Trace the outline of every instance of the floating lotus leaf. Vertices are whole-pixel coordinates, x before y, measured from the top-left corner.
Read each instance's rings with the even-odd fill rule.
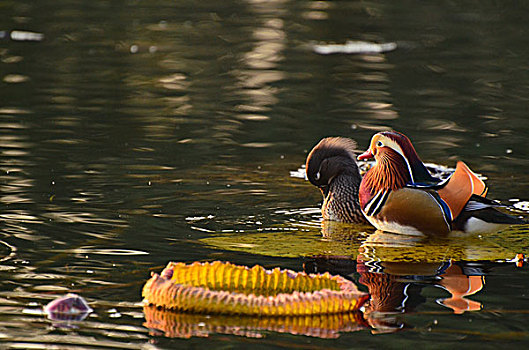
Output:
[[[359,242],[350,240],[336,240],[323,238],[319,228],[314,228],[309,231],[301,231],[283,230],[280,228],[275,231],[257,232],[253,232],[213,234],[207,237],[200,239],[199,242],[212,249],[219,249],[278,257],[300,258],[309,255],[331,254],[334,255],[349,255],[354,256],[358,254]],[[355,235],[359,231],[353,231]]]
[[[161,331],[168,337],[188,338],[195,337],[206,337],[213,333],[230,334],[252,338],[260,338],[264,336],[263,332],[270,331],[323,338],[338,338],[342,332],[352,332],[365,329],[366,324],[360,311],[354,312],[320,315],[267,317],[239,315],[216,315],[210,316],[178,312],[162,309],[152,306],[144,306],[145,322],[144,327]]]
[[[394,234],[380,231],[363,231],[354,225],[325,221],[322,227],[323,234],[316,228],[306,232],[302,231],[289,231],[292,227],[287,226],[284,230],[279,229],[272,232],[250,232],[250,231],[212,235],[200,240],[204,245],[216,249],[221,249],[280,257],[298,257],[320,255],[332,255],[351,256],[354,260],[359,253],[375,260],[398,262],[414,261],[433,262],[447,261],[451,259],[459,261],[501,260],[512,259],[518,253],[525,253],[529,244],[528,234],[529,230],[526,226],[514,226],[497,233],[489,234],[466,234],[453,232],[446,237],[423,237]]]
[[[258,264],[252,268],[216,261],[211,263],[195,263],[188,265],[181,263],[170,262],[160,275],[154,273],[143,289],[143,296],[147,303],[166,308],[189,312],[275,316],[316,315],[349,312],[357,310],[367,298],[366,294],[359,291],[354,283],[340,276],[332,276],[328,274],[309,274],[276,268],[272,270],[266,270]]]

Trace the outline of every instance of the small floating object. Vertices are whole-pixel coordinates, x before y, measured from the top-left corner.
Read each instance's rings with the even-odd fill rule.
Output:
[[[54,300],[47,304],[44,309],[49,319],[56,321],[80,321],[87,317],[93,310],[88,305],[84,298],[76,294],[70,293],[65,296]]]
[[[313,45],[313,52],[324,55],[340,53],[347,54],[374,54],[386,52],[395,50],[397,48],[397,44],[395,42],[383,43],[380,44],[371,42],[361,41],[346,41],[346,44],[323,44]]]
[[[225,262],[216,261],[202,263],[196,262],[189,264],[170,262],[160,275],[154,273],[144,286],[142,294],[146,303],[169,309],[186,312],[201,313],[233,314],[267,316],[293,316],[343,313],[358,310],[368,298],[367,294],[359,291],[354,283],[340,276],[333,276],[329,274],[309,274],[276,268],[269,271],[258,265],[250,268]]]
[[[28,31],[15,30],[11,31],[10,36],[13,41],[42,41],[44,38],[44,34],[35,32]]]
[[[529,201],[519,201],[512,205],[516,208],[523,211],[529,211]]]
[[[0,39],[5,39],[9,38],[13,41],[30,41],[39,42],[43,40],[44,40],[44,34],[35,32],[18,30],[14,30],[12,31],[0,31]]]
[[[516,267],[523,267],[524,261],[525,261],[525,257],[524,254],[520,253],[518,253],[514,258],[506,261],[506,262],[515,263],[516,265]]]

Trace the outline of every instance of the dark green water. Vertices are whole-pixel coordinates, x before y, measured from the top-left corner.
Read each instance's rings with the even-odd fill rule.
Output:
[[[527,108],[529,97],[529,34],[524,7],[514,2],[314,1],[260,0],[222,1],[67,1],[0,1],[0,84],[0,254],[0,347],[175,348],[297,348],[301,349],[366,348],[493,348],[524,345],[529,339],[528,269],[504,261],[529,250],[528,229],[518,229],[483,237],[457,237],[433,241],[388,240],[356,228],[322,228],[332,236],[323,238],[317,209],[321,194],[306,181],[289,175],[304,163],[307,152],[324,136],[338,135],[354,138],[364,150],[374,132],[391,127],[410,136],[423,160],[452,167],[458,158],[488,177],[489,198],[529,200],[529,162]],[[348,275],[364,290],[375,288],[368,278],[383,277],[392,297],[356,327],[332,339],[262,329],[260,338],[236,335],[233,329],[215,330],[206,337],[177,338],[177,334],[145,327],[140,291],[151,270],[158,271],[169,261],[226,260],[239,264],[325,271]],[[95,312],[83,322],[66,326],[48,320],[34,311],[68,290],[85,296]],[[397,50],[383,54],[321,55],[312,52],[311,44],[348,41],[397,42]],[[42,41],[19,41],[7,37],[15,29],[45,34]],[[216,319],[212,317],[191,321],[189,327],[206,330]],[[474,293],[448,306],[451,293],[468,289]]]

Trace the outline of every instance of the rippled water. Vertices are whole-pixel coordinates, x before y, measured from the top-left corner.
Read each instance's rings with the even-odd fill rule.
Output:
[[[352,136],[365,149],[373,132],[394,127],[410,136],[423,160],[452,167],[458,158],[488,177],[489,196],[504,201],[529,200],[527,103],[529,99],[528,38],[523,5],[510,3],[296,1],[281,0],[205,1],[36,1],[0,2],[0,219],[0,340],[6,348],[43,347],[137,348],[141,347],[328,348],[478,347],[519,346],[528,340],[527,314],[529,310],[527,268],[508,261],[528,249],[527,229],[515,229],[488,236],[459,237],[427,241],[377,234],[371,228],[321,224],[318,209],[321,194],[303,179],[289,175],[303,164],[308,150],[326,135]],[[169,261],[225,260],[240,264],[337,273],[348,276],[372,294],[372,304],[362,318],[318,320],[321,330],[294,328],[301,320],[279,322],[158,313],[142,308],[140,290],[151,271],[159,271]],[[47,320],[39,311],[50,299],[73,291],[85,297],[95,312],[82,322],[67,324]],[[313,45],[342,44],[349,40],[397,44],[396,50],[385,53],[324,55],[313,52]]]

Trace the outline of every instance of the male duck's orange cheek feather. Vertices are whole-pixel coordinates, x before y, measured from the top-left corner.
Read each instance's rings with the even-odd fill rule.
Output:
[[[478,178],[463,162],[458,162],[455,171],[447,183],[442,189],[438,190],[439,196],[446,202],[450,209],[453,219],[455,219],[461,212],[473,194],[483,196],[487,193],[487,188],[483,181]]]
[[[368,171],[362,182],[362,186],[369,190],[373,194],[390,189],[391,190],[396,190],[405,187],[407,183],[411,181],[409,171],[402,157],[396,152],[391,149],[386,149],[382,148],[378,152],[376,165]]]

